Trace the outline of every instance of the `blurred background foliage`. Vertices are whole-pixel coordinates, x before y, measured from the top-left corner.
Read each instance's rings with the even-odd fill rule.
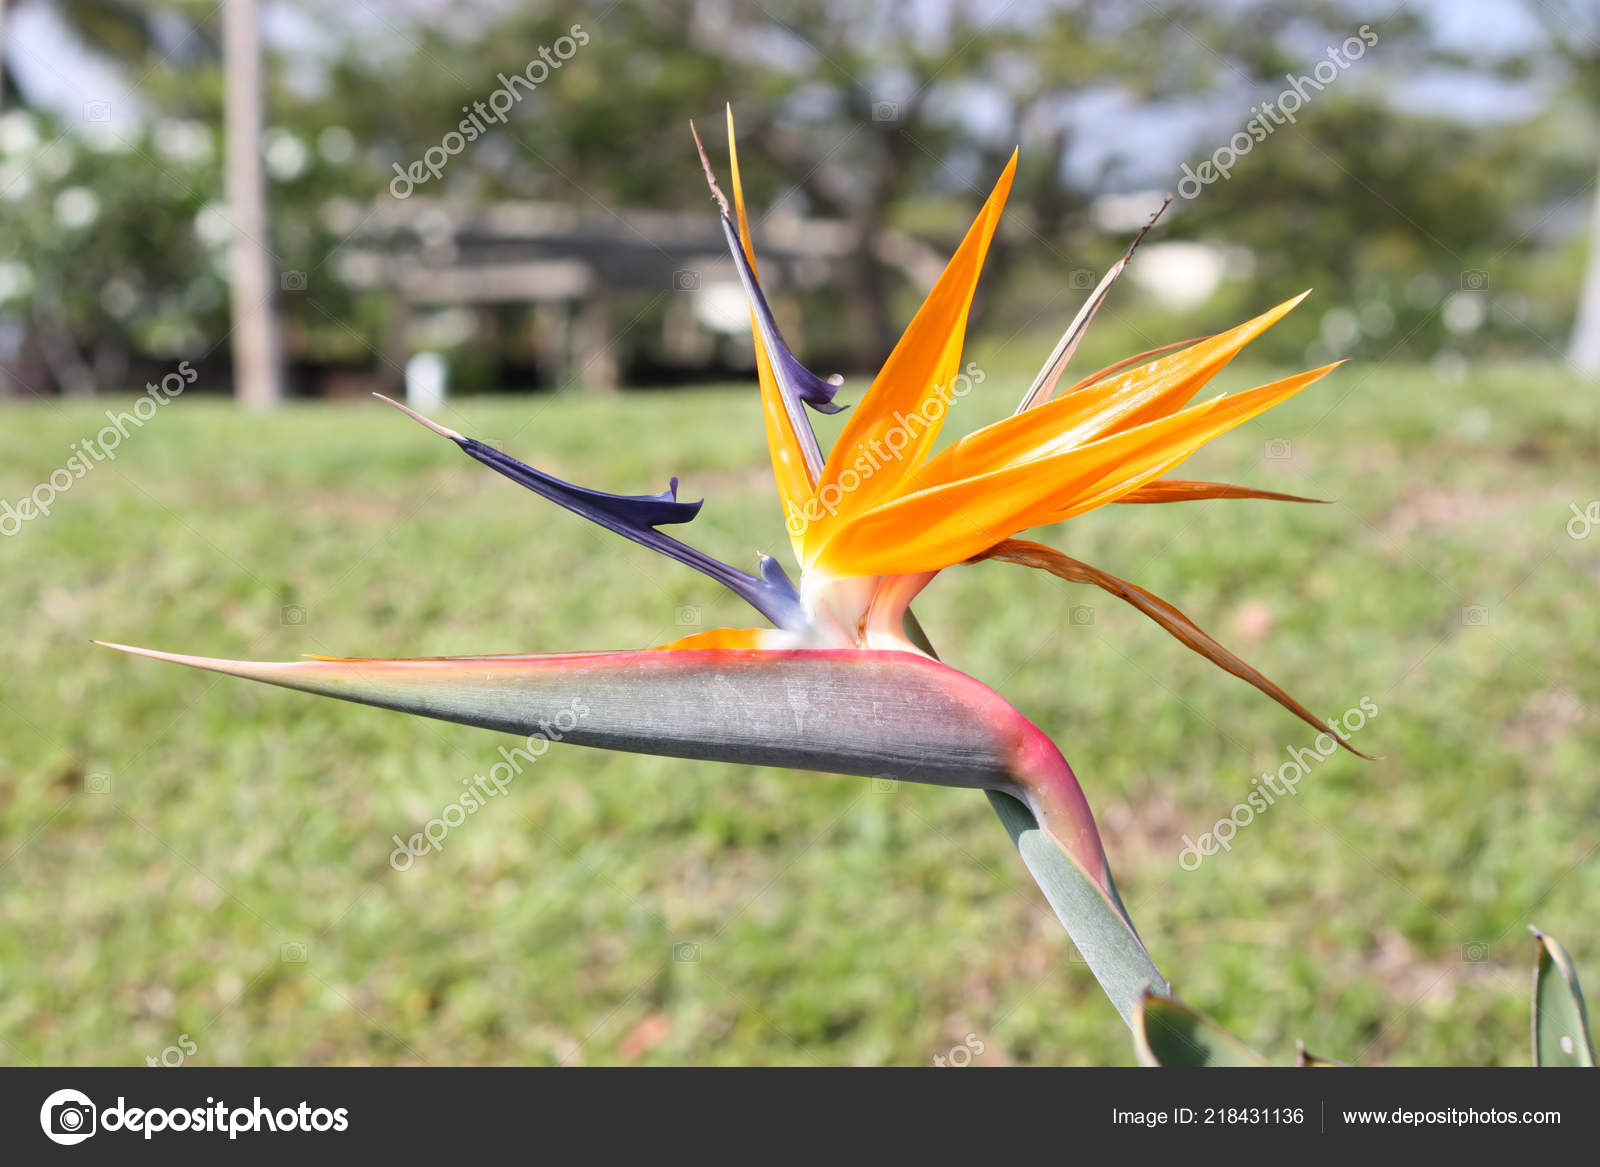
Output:
[[[1254,110],[1365,25],[1378,42],[1196,199],[1179,198],[1151,246],[1193,244],[1151,262],[1145,290],[1194,329],[1314,284],[1320,303],[1265,342],[1276,358],[1381,355],[1445,359],[1565,350],[1586,258],[1600,119],[1598,22],[1591,6],[1547,0],[1411,5],[1377,15],[1356,4],[1281,2],[974,5],[751,4],[737,0],[625,0],[598,6],[478,2],[335,6],[280,0],[262,6],[273,264],[290,275],[280,300],[294,389],[323,392],[314,370],[330,364],[379,374],[408,355],[392,346],[396,301],[369,256],[436,252],[439,233],[461,235],[489,206],[528,201],[594,211],[706,207],[685,126],[697,117],[716,145],[724,101],[736,105],[751,203],[841,225],[839,255],[817,287],[796,292],[829,360],[848,369],[867,369],[891,344],[930,257],[945,252],[1016,144],[1022,164],[978,308],[1020,328],[1040,315],[1039,289],[1102,270],[1179,179],[1242,130]],[[17,229],[0,242],[0,355],[9,354],[13,392],[114,388],[128,361],[228,355],[222,256],[232,232],[221,185],[223,66],[215,4],[22,0],[8,9],[4,121],[0,123],[0,206]],[[389,183],[481,101],[578,23],[590,39],[424,187],[430,212],[397,219]],[[564,376],[507,371],[508,340],[480,315],[467,326],[418,333],[412,346],[451,349],[459,388],[532,387]],[[615,344],[634,382],[665,365],[655,324],[669,308],[649,278],[615,287],[620,319],[646,319]],[[1139,311],[1130,291],[1112,310]]]

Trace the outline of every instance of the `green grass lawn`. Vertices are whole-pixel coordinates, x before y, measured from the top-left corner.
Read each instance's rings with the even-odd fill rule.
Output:
[[[391,869],[392,835],[414,833],[514,739],[124,657],[88,644],[93,637],[222,656],[417,655],[644,646],[753,615],[707,580],[594,528],[504,481],[377,403],[296,407],[259,419],[195,395],[170,405],[0,548],[0,606],[7,615],[0,700],[0,1062],[141,1064],[186,1038],[195,1064],[928,1063],[973,1036],[980,1064],[1131,1063],[1128,1035],[1071,947],[980,793],[558,748],[406,873]],[[1532,921],[1564,941],[1592,982],[1600,985],[1599,730],[1600,536],[1569,538],[1570,505],[1600,497],[1600,415],[1594,391],[1539,365],[1481,368],[1457,385],[1418,367],[1356,364],[1206,449],[1182,471],[1337,500],[1321,508],[1241,501],[1103,509],[1041,537],[1165,596],[1316,710],[1336,716],[1367,696],[1380,710],[1354,742],[1383,761],[1333,757],[1192,873],[1177,856],[1311,735],[1301,723],[1103,594],[998,563],[948,571],[917,604],[945,659],[1002,691],[1058,741],[1089,794],[1132,917],[1178,992],[1281,1061],[1298,1038],[1327,1056],[1373,1064],[1526,1064]],[[710,500],[687,537],[733,563],[786,549],[751,389],[462,401],[443,420],[559,474],[617,491],[654,490],[681,474],[684,497]],[[100,405],[0,410],[0,500],[27,493],[102,424]],[[1009,411],[1021,387],[998,373],[956,410],[961,429]],[[1273,372],[1230,370],[1230,388]]]

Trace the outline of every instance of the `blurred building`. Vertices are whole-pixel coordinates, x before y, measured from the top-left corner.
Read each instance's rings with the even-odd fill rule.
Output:
[[[655,381],[704,376],[715,369],[743,369],[749,364],[749,311],[713,209],[688,214],[588,209],[567,204],[518,202],[471,208],[416,198],[385,201],[364,221],[338,260],[339,276],[355,289],[387,296],[391,310],[377,379],[391,383],[410,355],[420,350],[469,348],[475,341],[522,365],[537,383],[610,389],[641,362],[652,366]],[[845,223],[796,215],[780,208],[752,226],[765,289],[792,345],[804,345],[807,322],[841,280],[851,237]],[[906,273],[923,280],[935,258],[908,239],[895,239],[895,255]],[[361,377],[341,373],[320,388],[335,394],[362,390]]]

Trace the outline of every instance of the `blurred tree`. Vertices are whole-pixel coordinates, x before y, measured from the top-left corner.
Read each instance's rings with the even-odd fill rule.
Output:
[[[24,335],[10,344],[13,380],[41,392],[41,376],[69,393],[123,387],[131,355],[167,362],[229,351],[227,247],[234,221],[227,207],[220,135],[224,100],[219,8],[206,0],[107,4],[67,0],[20,0],[22,4],[50,5],[85,46],[118,69],[139,106],[96,121],[82,106],[61,117],[43,108],[15,108],[0,121],[0,195],[10,222],[26,226],[0,239],[0,324],[20,325]],[[349,133],[315,115],[268,70],[269,106],[281,119],[248,154],[265,159],[277,206],[269,231],[251,232],[274,257],[264,276],[268,289],[291,283],[300,291],[346,233],[333,230],[340,216],[349,219],[349,196],[371,197],[381,186],[375,170],[364,167]],[[290,296],[300,355],[328,356],[324,335],[337,333],[344,350],[371,359],[362,336],[376,332],[373,316],[338,280],[324,280],[315,306]],[[281,123],[312,125],[311,141]],[[304,327],[308,313],[321,332]]]
[[[205,122],[168,120],[146,133],[120,140],[109,135],[72,138],[51,118],[14,109],[0,117],[0,185],[8,229],[0,241],[0,317],[16,316],[27,325],[24,347],[65,391],[85,393],[99,387],[121,387],[134,354],[164,358],[201,354],[225,328],[219,226],[226,230],[210,195],[218,183],[215,137]],[[38,389],[35,376],[20,377],[30,389]]]
[[[1133,7],[1061,0],[1008,8],[964,0],[941,6],[854,6],[815,0],[778,7],[749,0],[621,0],[594,10],[497,0],[415,0],[393,8],[276,0],[270,6],[264,150],[274,212],[270,243],[285,277],[280,306],[295,353],[369,363],[383,344],[383,300],[345,282],[360,257],[350,237],[396,250],[420,241],[381,236],[399,217],[388,184],[532,62],[552,62],[536,87],[518,83],[516,103],[415,191],[459,223],[492,199],[547,199],[585,208],[703,206],[705,197],[685,128],[692,116],[714,147],[725,100],[738,111],[746,182],[760,233],[765,212],[783,203],[843,222],[848,237],[847,286],[821,312],[837,350],[878,357],[896,335],[906,272],[945,252],[1017,143],[1024,149],[1007,219],[992,254],[980,311],[1018,267],[1048,273],[1054,290],[1085,255],[1108,251],[1087,211],[1104,190],[1179,180],[1165,164],[1193,128],[1192,162],[1218,146],[1195,112],[1232,132],[1249,117],[1245,108],[1360,27],[1346,4],[1313,0],[1153,0]],[[1434,61],[1492,71],[1498,64],[1449,60],[1417,16],[1401,10],[1384,21],[1370,80],[1343,82],[1241,163],[1241,173],[1176,209],[1171,234],[1242,245],[1256,255],[1256,279],[1286,291],[1316,280],[1345,314],[1369,307],[1360,335],[1416,336],[1430,352],[1441,338],[1440,302],[1508,246],[1507,268],[1526,258],[1529,208],[1570,182],[1571,159],[1509,126],[1504,132],[1409,115],[1393,103],[1393,78]],[[99,53],[121,62],[147,116],[128,166],[200,183],[168,209],[188,219],[127,240],[123,264],[154,280],[185,281],[167,267],[195,249],[194,239],[158,255],[154,240],[194,234],[195,214],[223,198],[219,168],[181,169],[151,150],[165,123],[221,124],[224,90],[219,18],[213,0],[8,0],[55,6]],[[62,314],[29,310],[29,345],[54,348],[60,381],[77,383],[64,333],[86,353],[107,341],[139,343],[136,317],[109,319],[91,281],[111,257],[75,264],[70,251],[43,237],[0,243],[0,252],[41,264],[32,288],[59,287]],[[1120,157],[1161,157],[1159,167],[1102,161],[1106,112],[1143,114],[1151,140],[1124,142]],[[581,26],[578,51],[557,61],[548,51]],[[205,313],[191,321],[214,341],[228,332]],[[1343,316],[1323,330],[1329,343],[1351,331]],[[38,214],[39,229],[62,231],[53,215]],[[38,179],[34,199],[58,184]]]
[[[1236,80],[1276,75],[1295,61],[1278,43],[1287,31],[1324,23],[1346,35],[1349,16],[1338,5],[1256,1],[1225,12],[1203,2],[1157,0],[1137,6],[1049,3],[1014,12],[974,1],[936,10],[910,5],[857,6],[808,0],[774,9],[751,0],[618,0],[588,27],[589,42],[518,107],[443,180],[450,190],[629,204],[698,206],[704,197],[686,135],[661,131],[696,118],[718,131],[724,101],[737,105],[748,191],[759,209],[781,194],[796,194],[810,211],[846,222],[850,237],[848,317],[879,356],[897,335],[895,264],[886,262],[929,199],[981,202],[1015,144],[1024,148],[1007,223],[988,261],[992,286],[1019,256],[1068,266],[1065,241],[1082,227],[1095,184],[1070,166],[1093,102],[1157,108],[1211,90],[1220,74]],[[379,52],[340,59],[336,92],[360,96],[351,112],[368,141],[390,143],[397,159],[411,159],[453,127],[461,109],[482,98],[583,17],[569,9],[519,5],[505,11],[489,6],[481,29],[420,25],[407,61]],[[948,249],[957,215],[939,213],[938,250]]]
[[[1555,328],[1567,309],[1559,300],[1528,300],[1505,256],[1529,245],[1532,231],[1555,185],[1573,186],[1576,175],[1560,141],[1517,124],[1492,129],[1405,113],[1380,93],[1353,89],[1321,95],[1316,106],[1235,161],[1232,177],[1214,182],[1176,208],[1170,234],[1245,246],[1253,256],[1252,287],[1282,299],[1315,285],[1323,310],[1334,310],[1313,357],[1336,357],[1359,351],[1431,353],[1451,338],[1451,326],[1476,333],[1488,319],[1465,304],[1449,314],[1440,311],[1455,291],[1479,301],[1516,295],[1524,325],[1542,333]],[[1288,360],[1284,340],[1306,343],[1306,333],[1287,327],[1264,348]],[[1217,145],[1209,142],[1191,165],[1197,166]]]

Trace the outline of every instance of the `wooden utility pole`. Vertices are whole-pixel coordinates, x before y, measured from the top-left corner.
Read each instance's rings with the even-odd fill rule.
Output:
[[[1568,363],[1577,372],[1590,378],[1600,379],[1600,178],[1597,179],[1588,240],[1588,258],[1582,283],[1568,356]]]
[[[248,409],[270,409],[282,398],[280,352],[274,303],[278,273],[269,244],[267,193],[262,157],[263,96],[259,16],[256,0],[224,0],[226,194],[234,229],[231,257],[231,345],[236,399]]]

